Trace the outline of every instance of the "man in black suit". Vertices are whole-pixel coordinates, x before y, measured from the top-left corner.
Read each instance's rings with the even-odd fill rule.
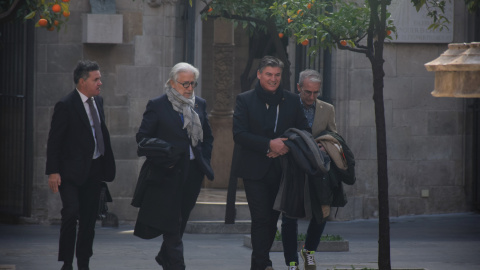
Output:
[[[278,138],[289,128],[294,128],[310,131],[307,120],[303,112],[298,95],[282,89],[280,84],[283,64],[278,58],[266,56],[261,59],[257,73],[258,81],[255,88],[237,96],[233,122],[233,134],[235,143],[241,146],[237,175],[244,179],[244,185],[252,220],[251,231],[252,247],[251,270],[261,270],[272,269],[272,263],[269,257],[269,252],[277,230],[277,224],[279,212],[273,209],[274,202],[279,188],[281,173],[280,163],[278,157],[287,153],[289,149],[283,142],[287,138]]]
[[[106,126],[103,108],[103,100],[100,96],[101,76],[98,63],[85,60],[79,62],[74,71],[74,82],[77,88],[57,102],[53,113],[47,146],[47,153],[46,172],[50,189],[55,193],[59,190],[62,202],[61,223],[58,260],[64,262],[62,270],[74,269],[72,266],[76,247],[77,266],[81,270],[89,270],[89,260],[93,253],[92,249],[102,181],[111,182],[115,176],[115,163],[110,141],[109,133]],[[78,221],[78,236],[77,233],[77,219]]]
[[[214,140],[206,112],[206,101],[195,95],[195,89],[199,75],[198,69],[188,63],[180,62],[173,67],[165,84],[165,94],[148,101],[139,130],[136,135],[137,143],[146,138],[154,138],[162,140],[170,144],[175,153],[164,159],[148,157],[145,163],[152,162],[145,181],[147,186],[143,195],[134,232],[140,238],[149,239],[163,235],[163,241],[160,251],[154,259],[166,270],[185,270],[183,242],[182,238],[190,213],[195,205],[204,176],[213,181],[214,174],[210,164],[212,149]]]

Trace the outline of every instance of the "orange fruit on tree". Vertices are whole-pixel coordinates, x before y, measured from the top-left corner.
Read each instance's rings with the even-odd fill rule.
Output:
[[[297,15],[303,16],[303,12],[300,8],[297,12]]]
[[[290,23],[294,21],[290,18],[288,18],[287,22]]]
[[[306,39],[300,43],[303,45],[306,46],[309,44],[309,40],[307,39]]]
[[[70,16],[70,12],[68,11],[64,11],[63,14],[64,17],[69,17]]]
[[[279,33],[278,35],[280,39],[284,37],[284,34],[283,33]]]
[[[69,2],[71,0],[62,0],[62,2]]]
[[[307,6],[307,9],[311,9],[312,8],[312,4],[310,2]]]
[[[52,11],[55,13],[57,13],[61,12],[61,6],[58,4],[54,4],[52,7]]]
[[[387,33],[388,36],[390,36],[392,32],[391,30],[388,30]]]
[[[53,26],[47,29],[48,31],[52,31],[56,28]]]
[[[213,10],[213,8],[211,6],[208,10],[208,12],[212,12]]]
[[[56,26],[60,25],[59,24],[59,21],[58,20],[54,20],[54,23],[52,23]]]
[[[343,40],[341,40],[340,43],[342,46],[346,46],[347,45],[347,41]]]
[[[40,20],[39,18],[38,24],[43,27],[47,26],[48,22],[46,19],[41,18]]]

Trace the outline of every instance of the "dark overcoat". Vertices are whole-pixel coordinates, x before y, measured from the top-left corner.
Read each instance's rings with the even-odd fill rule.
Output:
[[[148,186],[142,200],[134,232],[136,236],[147,239],[154,238],[165,232],[175,232],[179,229],[182,203],[182,194],[195,192],[185,192],[185,189],[192,188],[188,185],[183,185],[188,171],[191,141],[185,129],[180,115],[173,108],[166,94],[149,101],[143,116],[142,123],[136,136],[137,144],[144,138],[157,138],[169,143],[177,153],[183,153],[173,167],[162,166],[166,163],[156,164],[148,158],[143,167],[148,166],[146,178]],[[192,150],[199,169],[212,181],[214,176],[210,163],[213,141],[213,135],[207,117],[205,100],[196,96],[194,109],[199,116],[203,131],[203,142],[199,142]]]

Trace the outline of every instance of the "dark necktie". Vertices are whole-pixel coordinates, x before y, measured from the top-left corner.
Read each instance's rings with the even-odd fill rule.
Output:
[[[103,135],[99,120],[99,117],[93,103],[93,98],[89,98],[87,101],[88,104],[90,109],[91,115],[94,125],[94,131],[98,149],[101,155],[104,155],[104,146]]]

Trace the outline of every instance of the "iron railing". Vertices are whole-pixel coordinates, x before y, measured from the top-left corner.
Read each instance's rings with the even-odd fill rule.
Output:
[[[32,148],[32,114],[33,104],[32,100],[33,78],[33,39],[34,35],[32,22],[11,22],[0,25],[0,144],[0,214],[11,216],[27,216],[31,215],[33,153]]]

